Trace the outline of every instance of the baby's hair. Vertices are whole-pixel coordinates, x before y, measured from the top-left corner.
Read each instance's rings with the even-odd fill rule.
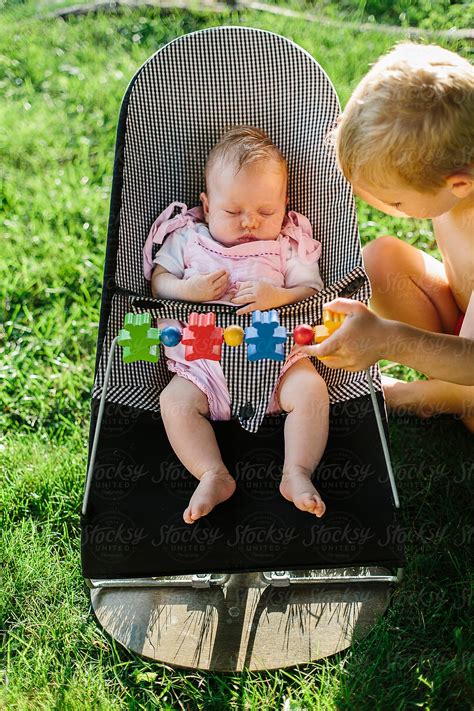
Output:
[[[235,168],[236,175],[243,167],[253,163],[272,160],[278,163],[286,175],[288,172],[287,161],[281,152],[262,130],[248,125],[239,125],[231,128],[225,132],[211,150],[207,159],[205,171],[206,185],[208,181],[209,175],[214,165],[219,162],[223,163],[230,162]]]
[[[472,169],[474,158],[474,69],[467,60],[452,52],[437,46],[404,42],[397,45],[386,55],[380,58],[356,88],[332,135],[339,165],[346,178],[356,183],[361,179],[370,184],[385,187],[395,178],[407,186],[426,192],[433,192],[444,184],[445,178],[457,171]]]

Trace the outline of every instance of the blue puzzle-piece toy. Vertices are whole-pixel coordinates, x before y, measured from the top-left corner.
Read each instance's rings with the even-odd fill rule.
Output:
[[[268,311],[261,311],[257,310],[252,313],[252,326],[245,328],[245,341],[248,345],[248,351],[247,356],[249,361],[255,361],[263,359],[267,359],[283,361],[285,357],[284,350],[284,346],[287,336],[287,329],[279,324],[279,317],[277,311],[275,309]]]

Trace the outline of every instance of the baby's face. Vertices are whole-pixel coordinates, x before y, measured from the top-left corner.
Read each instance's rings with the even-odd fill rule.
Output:
[[[219,163],[212,168],[208,180],[208,193],[202,193],[201,197],[205,218],[213,238],[224,246],[233,246],[251,241],[264,240],[275,240],[280,233],[286,210],[287,196],[287,178],[285,168],[275,160],[264,160],[245,166],[236,174],[233,163]]]

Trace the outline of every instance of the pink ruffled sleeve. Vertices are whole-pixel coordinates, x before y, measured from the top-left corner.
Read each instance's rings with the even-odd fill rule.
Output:
[[[296,251],[300,260],[309,264],[313,264],[318,261],[321,253],[321,243],[313,238],[313,232],[311,224],[306,217],[294,211],[289,211],[282,226],[282,235],[287,238],[286,244]]]
[[[152,225],[143,249],[143,263],[144,275],[147,280],[151,280],[152,273],[155,265],[153,262],[153,244],[161,245],[167,235],[182,227],[191,225],[198,221],[203,221],[202,207],[196,207],[189,210],[184,203],[174,202],[165,209],[157,218]],[[181,212],[173,217],[171,216],[176,208],[180,208]]]
[[[313,238],[313,232],[311,224],[306,217],[294,211],[289,211],[282,228],[282,236],[283,240],[282,249],[282,265],[285,277],[285,287],[290,288],[294,286],[308,286],[319,291],[324,287],[319,271],[318,263],[321,253],[321,243]]]

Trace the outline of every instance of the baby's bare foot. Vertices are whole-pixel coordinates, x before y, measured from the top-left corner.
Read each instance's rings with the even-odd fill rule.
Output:
[[[236,483],[229,473],[224,471],[207,471],[202,476],[198,485],[191,498],[188,506],[183,514],[183,518],[186,523],[191,524],[201,517],[206,515],[218,504],[228,499],[234,492],[236,487]]]
[[[298,509],[314,514],[319,518],[324,514],[326,507],[312,483],[309,474],[300,469],[296,469],[290,473],[284,473],[280,485],[280,491],[284,498],[294,503]]]

